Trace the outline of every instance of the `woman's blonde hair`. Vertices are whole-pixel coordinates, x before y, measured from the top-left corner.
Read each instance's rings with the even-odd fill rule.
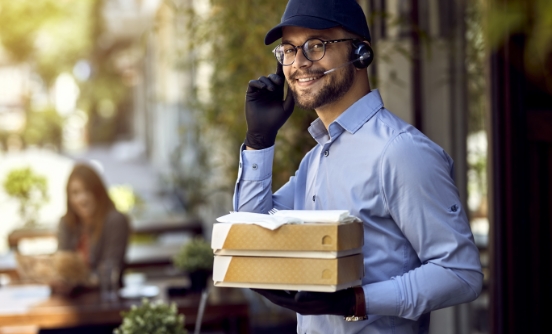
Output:
[[[75,179],[79,179],[84,185],[87,190],[91,192],[96,202],[96,209],[92,218],[92,239],[97,240],[101,233],[106,215],[115,207],[107,192],[105,185],[96,171],[90,166],[86,164],[80,163],[75,165],[69,176],[66,187],[67,201],[67,212],[62,218],[71,229],[76,229],[79,222],[79,218],[75,211],[70,204],[69,193],[69,184]]]

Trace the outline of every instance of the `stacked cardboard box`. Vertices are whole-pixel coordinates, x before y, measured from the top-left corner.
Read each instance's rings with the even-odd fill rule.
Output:
[[[288,224],[272,230],[254,224],[224,223],[214,224],[212,236],[212,246],[215,255],[213,277],[214,285],[223,287],[264,288],[290,290],[322,291],[331,292],[362,284],[361,280],[364,274],[363,257],[361,253],[364,238],[362,224],[357,222],[349,223],[318,223]]]

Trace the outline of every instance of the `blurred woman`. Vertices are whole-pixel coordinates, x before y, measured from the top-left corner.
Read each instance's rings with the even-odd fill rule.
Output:
[[[73,251],[79,254],[92,273],[97,273],[107,266],[116,270],[118,276],[124,265],[124,261],[130,230],[129,223],[127,217],[118,211],[109,197],[104,184],[93,168],[85,164],[76,164],[69,176],[66,189],[67,195],[67,212],[61,219],[58,230],[58,251]],[[55,290],[65,292],[73,287],[61,287],[57,286]]]

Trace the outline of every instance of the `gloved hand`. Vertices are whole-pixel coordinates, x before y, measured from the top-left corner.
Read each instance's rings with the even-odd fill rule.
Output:
[[[250,289],[265,297],[275,304],[292,310],[302,315],[321,315],[325,314],[347,316],[355,314],[356,303],[354,290],[351,287],[350,289],[342,290],[331,293],[321,292],[295,291],[291,291],[260,289]]]
[[[285,80],[283,72],[282,65],[278,63],[278,66],[275,74],[271,74],[267,77],[261,77],[257,80],[250,80],[246,94],[245,113],[248,128],[245,141],[246,146],[256,149],[263,149],[273,146],[278,131],[291,115],[294,108],[294,100],[289,88],[285,101],[283,100],[284,92],[284,84]]]

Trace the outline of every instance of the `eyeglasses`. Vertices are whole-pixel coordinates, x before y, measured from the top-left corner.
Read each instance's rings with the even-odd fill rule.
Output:
[[[329,44],[347,41],[351,41],[356,39],[341,39],[328,41],[324,41],[317,38],[313,38],[306,41],[303,45],[299,46],[295,46],[289,43],[283,43],[279,45],[272,51],[278,62],[284,66],[288,66],[293,64],[296,58],[297,50],[301,48],[306,59],[312,62],[321,60],[324,57],[326,49],[326,45]]]

